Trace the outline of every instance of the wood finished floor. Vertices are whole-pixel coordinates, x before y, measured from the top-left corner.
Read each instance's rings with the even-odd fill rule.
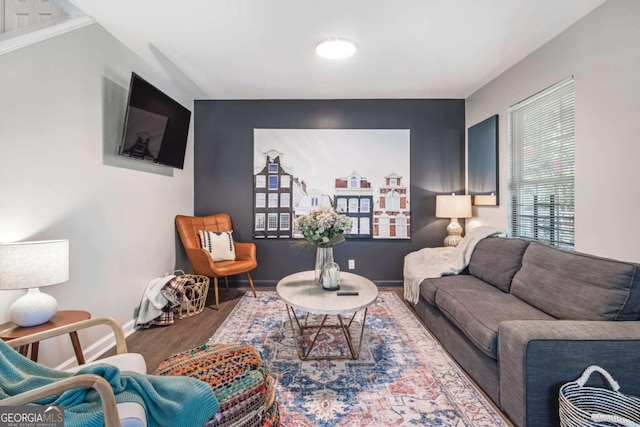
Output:
[[[228,290],[221,288],[219,294],[220,301],[219,310],[214,309],[215,303],[213,292],[209,292],[206,306],[202,313],[185,319],[176,319],[173,325],[153,327],[136,331],[127,338],[128,351],[142,354],[146,361],[149,373],[153,372],[162,361],[174,354],[197,346],[207,342],[224,321],[246,291],[250,292],[250,288],[244,289],[232,288]],[[396,291],[402,298],[402,288],[382,288],[379,290],[389,290]],[[272,290],[276,288],[260,287],[257,292]]]

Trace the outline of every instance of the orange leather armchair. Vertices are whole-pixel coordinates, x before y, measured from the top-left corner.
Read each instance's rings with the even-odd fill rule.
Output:
[[[225,277],[225,284],[228,290],[228,283],[227,276],[237,274],[246,273],[254,296],[256,296],[255,288],[249,272],[257,267],[256,248],[253,243],[246,243],[234,242],[236,259],[232,261],[222,261],[214,262],[209,252],[201,247],[198,231],[203,230],[217,232],[232,231],[232,224],[230,216],[224,212],[212,215],[197,217],[177,215],[175,220],[178,231],[194,274],[207,276],[214,278],[214,288],[216,308],[219,309],[218,278]]]

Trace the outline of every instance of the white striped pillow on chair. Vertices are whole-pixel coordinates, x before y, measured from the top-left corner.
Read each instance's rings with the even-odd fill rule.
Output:
[[[214,262],[236,260],[234,243],[232,235],[232,231],[218,232],[200,230],[198,233],[200,238],[201,246],[210,253]]]

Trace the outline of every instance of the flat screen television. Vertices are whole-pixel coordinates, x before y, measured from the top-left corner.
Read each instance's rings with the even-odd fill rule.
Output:
[[[191,112],[180,104],[133,72],[131,78],[123,136],[119,151],[119,155],[139,160],[170,166],[176,168],[183,169]]]

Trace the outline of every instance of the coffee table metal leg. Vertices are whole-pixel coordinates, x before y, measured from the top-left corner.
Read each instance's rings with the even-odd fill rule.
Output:
[[[316,325],[308,325],[307,321],[310,314],[306,313],[304,321],[304,325],[302,325],[293,307],[287,305],[287,311],[290,321],[292,332],[296,346],[296,348],[298,355],[301,360],[309,360],[309,355],[314,347],[318,336],[324,325],[328,316],[324,316],[319,327]],[[310,345],[306,352],[304,350],[303,333],[305,329],[316,328],[317,326],[318,330],[314,336]],[[294,320],[299,329],[297,334],[294,325]],[[296,337],[299,333],[300,337]]]
[[[366,320],[367,316],[368,308],[365,308],[361,327],[360,336],[358,346],[357,353],[354,358],[354,360],[358,358],[360,354],[365,328]],[[352,320],[353,322],[353,317]]]
[[[304,355],[304,360],[307,360],[309,357],[309,355],[314,347],[317,339],[321,331],[325,324],[326,318],[327,320],[328,315],[324,315],[316,333],[313,338],[311,343],[306,353],[306,355]],[[302,349],[302,350],[304,354],[304,349]]]
[[[339,314],[338,317],[339,321],[352,356],[351,358],[355,360],[359,358],[360,353],[363,340],[365,326],[368,308],[365,308],[361,327],[359,341],[358,340],[357,350],[355,349],[353,344],[353,340],[350,329],[351,325],[357,314],[357,312],[353,314],[348,324],[345,325],[341,316]]]
[[[306,327],[306,316],[305,319],[305,326],[303,327],[300,323],[300,321],[297,316],[293,307],[286,305],[287,311],[291,326],[291,328],[298,356],[302,360],[306,360],[303,349],[303,331]],[[294,324],[294,320],[298,327],[298,332],[297,334]],[[298,338],[298,333],[300,335]],[[307,354],[308,357],[308,351]]]
[[[357,357],[353,347],[352,339],[348,326],[345,325],[340,315],[337,315],[340,325],[348,345],[350,353],[351,353],[351,357],[354,361]],[[355,312],[354,315],[355,317]]]
[[[294,319],[296,321],[294,322],[298,325],[298,329],[300,332],[301,335],[302,333],[302,326],[301,326],[298,318],[292,306],[286,305],[287,311],[290,321],[292,329],[293,332],[294,330],[294,339],[295,337],[295,330],[293,324]],[[293,319],[292,317],[293,314]]]
[[[302,325],[293,307],[288,305],[286,307],[289,318],[298,356],[302,360],[321,360],[348,359],[357,360],[360,354],[368,309],[364,309],[363,317],[357,349],[355,348],[350,328],[358,312],[354,313],[346,325],[341,315],[337,315],[339,323],[338,325],[325,325],[328,315],[324,315],[320,325],[309,325],[307,321],[309,316],[307,312],[304,321],[304,325]],[[316,343],[318,337],[323,328],[332,328],[340,328],[345,336],[349,350],[350,355],[332,355],[311,357],[309,356]],[[318,328],[306,352],[304,350],[304,340],[303,333],[305,329],[310,329],[313,328]],[[298,327],[298,331],[295,330],[294,321]]]

